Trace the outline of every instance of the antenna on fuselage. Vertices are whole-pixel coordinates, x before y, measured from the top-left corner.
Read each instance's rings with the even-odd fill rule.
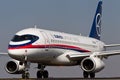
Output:
[[[34,25],[34,28],[37,29],[37,25]]]

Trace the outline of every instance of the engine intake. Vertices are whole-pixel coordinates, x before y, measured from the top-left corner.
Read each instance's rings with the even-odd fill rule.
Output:
[[[81,67],[84,71],[89,72],[98,72],[102,70],[105,66],[104,62],[99,58],[95,57],[88,57],[84,59],[81,61]]]
[[[25,67],[23,63],[22,65],[22,62],[15,60],[11,60],[8,62],[7,63],[5,67],[5,69],[8,73],[13,74],[20,74],[24,71]]]

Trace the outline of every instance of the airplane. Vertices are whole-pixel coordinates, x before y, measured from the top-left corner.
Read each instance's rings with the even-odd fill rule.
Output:
[[[120,55],[120,50],[112,50],[106,51],[106,48],[109,47],[113,47],[120,46],[120,44],[113,44],[107,45],[103,42],[101,40],[101,27],[102,7],[102,1],[100,0],[97,7],[93,22],[89,36],[85,36],[79,35],[70,34],[62,32],[48,30],[40,29],[36,27],[34,28],[30,28],[24,29],[16,33],[9,43],[8,48],[8,54],[12,59],[7,62],[5,66],[5,69],[8,73],[13,74],[22,74],[22,78],[29,78],[30,76],[29,71],[31,62],[32,63],[36,63],[38,64],[37,69],[38,67],[37,75],[36,73],[37,78],[49,78],[49,74],[47,70],[45,70],[45,67],[48,66],[80,66],[83,71],[83,77],[86,78],[95,78],[95,73],[99,72],[104,69],[105,65],[105,64],[103,61],[103,59],[105,59],[110,56],[116,55]]]

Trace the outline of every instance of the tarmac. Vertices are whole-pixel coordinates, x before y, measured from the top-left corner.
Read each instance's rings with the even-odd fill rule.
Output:
[[[78,78],[53,78],[41,79],[37,79],[33,78],[27,79],[15,78],[0,78],[0,80],[120,80],[120,77],[113,77],[109,78],[98,78],[90,79]]]

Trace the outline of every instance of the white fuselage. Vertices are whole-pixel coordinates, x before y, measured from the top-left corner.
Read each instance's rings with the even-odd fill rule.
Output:
[[[28,28],[30,29],[25,29],[17,33],[16,32],[17,37],[15,37],[10,41],[8,51],[10,56],[15,59],[22,61],[26,60],[31,62],[44,64],[45,65],[53,65],[60,66],[75,65],[78,63],[74,61],[71,61],[67,58],[68,52],[78,53],[79,52],[81,54],[92,52],[95,52],[104,50],[104,43],[96,39],[91,38],[82,36],[80,35],[76,35],[60,32],[46,30],[34,28]],[[32,38],[31,36],[33,35],[34,35]],[[37,37],[34,37],[35,35]],[[29,37],[31,38],[26,38]],[[21,37],[22,35],[22,39]],[[20,40],[21,39],[23,40]]]

